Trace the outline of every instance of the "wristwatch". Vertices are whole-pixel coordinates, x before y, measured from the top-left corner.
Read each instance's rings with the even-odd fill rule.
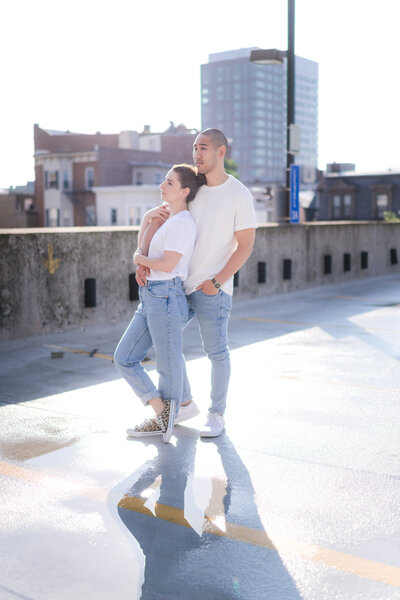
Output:
[[[216,289],[220,289],[221,287],[221,283],[219,282],[214,278],[212,278],[211,281]]]

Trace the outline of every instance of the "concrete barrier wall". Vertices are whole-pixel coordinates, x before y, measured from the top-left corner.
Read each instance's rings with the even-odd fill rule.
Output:
[[[128,320],[137,303],[129,298],[129,275],[133,272],[132,255],[136,245],[138,227],[83,227],[50,229],[0,230],[0,339],[8,339],[77,328],[96,323]],[[364,222],[338,222],[287,226],[267,225],[259,227],[252,256],[239,273],[235,297],[259,297],[333,283],[387,274],[400,273],[400,223]],[[96,307],[85,307],[85,279],[96,279]],[[267,278],[264,283],[257,282],[264,269]],[[350,270],[344,271],[344,259],[347,263]],[[331,273],[323,273],[330,263]],[[363,251],[364,268],[361,268],[361,255]],[[350,255],[350,266],[347,258],[343,254]],[[366,252],[368,265],[365,269]]]

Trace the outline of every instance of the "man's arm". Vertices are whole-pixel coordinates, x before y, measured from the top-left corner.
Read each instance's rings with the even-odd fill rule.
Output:
[[[236,249],[222,270],[218,273],[214,275],[215,279],[222,284],[238,271],[249,258],[253,249],[255,238],[255,228],[250,228],[235,232],[235,237],[237,241],[238,245]],[[218,292],[211,280],[207,280],[196,289],[202,289],[203,292],[209,295],[216,295]]]

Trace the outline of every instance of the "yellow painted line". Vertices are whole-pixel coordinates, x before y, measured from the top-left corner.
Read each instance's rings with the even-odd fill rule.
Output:
[[[45,345],[46,347],[55,349],[66,352],[81,354],[87,355],[91,355],[95,357],[104,359],[113,361],[113,355],[112,355],[97,353],[92,354],[92,352],[79,349],[68,348],[54,345]]]
[[[366,332],[372,331],[375,332],[400,333],[400,331],[396,331],[392,329],[387,329],[375,328],[367,326],[347,325],[342,325],[327,323],[317,323],[294,321],[279,320],[263,318],[249,317],[242,318],[247,321],[262,322],[295,325],[311,327],[320,327],[346,329],[358,331],[362,330]]]
[[[45,345],[45,347],[56,349],[61,351],[80,354],[89,355],[94,357],[108,360],[113,361],[113,355],[98,353],[92,353],[92,351],[88,351],[79,349],[68,348],[54,345]],[[154,361],[146,360],[145,363],[150,365],[155,364]]]
[[[270,537],[262,530],[226,522],[226,531],[221,530],[213,523],[214,517],[206,515],[204,531],[217,536],[276,551],[280,554],[289,554],[311,562],[318,563],[348,574],[360,576],[369,580],[390,585],[396,587],[400,587],[400,568],[390,565],[362,558],[349,554],[307,543],[276,536]],[[88,488],[67,480],[5,462],[0,462],[0,474],[16,479],[33,483],[45,484],[59,490],[74,491],[76,495],[106,503],[108,495],[108,490],[97,487]],[[178,525],[190,528],[190,524],[185,520],[183,510],[160,503],[155,503],[155,510],[156,518]],[[154,517],[153,513],[144,506],[146,499],[137,497],[126,496],[119,502],[118,506],[135,512]]]

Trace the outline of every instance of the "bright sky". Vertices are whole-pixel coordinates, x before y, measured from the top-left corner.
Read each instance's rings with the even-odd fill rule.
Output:
[[[33,124],[37,123],[44,128],[76,131],[84,133],[109,133],[127,129],[142,130],[145,124],[150,124],[153,131],[164,131],[171,120],[191,128],[200,128],[200,65],[208,60],[208,54],[242,47],[287,48],[287,0],[248,0],[238,5],[231,1],[203,0],[198,3],[181,0],[106,0],[3,0],[0,9],[1,94],[0,107],[0,187],[23,184],[33,178]],[[400,102],[399,83],[399,40],[400,0],[296,0],[296,54],[319,62],[319,166],[324,169],[326,162],[355,162],[359,171],[399,167]]]

